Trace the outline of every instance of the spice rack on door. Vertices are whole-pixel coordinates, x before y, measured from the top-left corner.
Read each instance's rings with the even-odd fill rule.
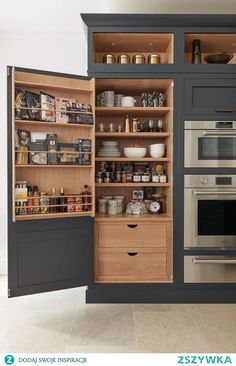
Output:
[[[66,217],[94,216],[95,212],[94,162],[94,112],[95,108],[94,103],[94,79],[77,79],[17,71],[13,69],[12,88],[12,214],[13,222],[18,221]],[[52,134],[56,134],[59,142],[68,143],[74,143],[76,139],[90,139],[92,148],[90,153],[91,161],[90,165],[64,164],[48,165],[16,164],[15,157],[16,152],[15,145],[15,129],[25,130],[31,132],[40,132]],[[54,97],[75,99],[82,103],[91,105],[93,113],[93,124],[50,122],[38,120],[22,119],[15,119],[15,88],[25,91],[30,91],[36,93],[44,92]],[[82,194],[84,184],[88,185],[90,194],[86,196],[86,211],[83,211],[84,201],[81,203],[78,211],[76,211],[76,202],[74,203],[75,211],[72,210],[72,203],[66,202],[64,205],[68,211],[66,212],[51,212],[16,215],[15,190],[16,181],[27,182],[27,186],[38,186],[40,192],[48,192],[47,198],[50,199],[53,186],[56,188],[56,194],[63,186],[65,193],[64,198],[79,197],[82,201],[84,198]],[[49,203],[47,207],[49,212],[54,206]],[[59,198],[58,193],[52,198]],[[58,209],[63,206],[57,204]],[[26,154],[31,154],[29,149]],[[69,212],[68,206],[71,208],[71,212]],[[64,151],[57,151],[58,154]],[[43,109],[38,108],[39,112]]]

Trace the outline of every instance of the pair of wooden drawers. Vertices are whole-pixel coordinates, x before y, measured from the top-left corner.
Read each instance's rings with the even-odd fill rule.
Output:
[[[96,249],[95,254],[96,266],[96,282],[169,282],[171,278],[171,222],[140,222],[136,223],[130,222],[112,222],[97,222],[96,227]]]

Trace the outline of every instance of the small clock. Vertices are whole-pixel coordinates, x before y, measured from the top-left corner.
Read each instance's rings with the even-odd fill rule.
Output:
[[[149,213],[152,214],[158,214],[161,208],[161,206],[159,202],[157,201],[152,201],[150,204],[149,209]]]

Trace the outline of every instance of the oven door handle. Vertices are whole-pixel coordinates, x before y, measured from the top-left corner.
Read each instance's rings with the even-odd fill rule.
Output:
[[[193,264],[236,264],[236,259],[200,259],[196,257],[194,257],[192,261],[193,261]]]
[[[203,136],[216,137],[222,137],[220,136],[227,137],[236,137],[236,131],[234,130],[232,131],[202,131],[201,135]]]
[[[195,196],[202,195],[223,195],[227,196],[232,195],[236,195],[236,191],[213,191],[215,192],[209,191],[193,191],[193,195]]]

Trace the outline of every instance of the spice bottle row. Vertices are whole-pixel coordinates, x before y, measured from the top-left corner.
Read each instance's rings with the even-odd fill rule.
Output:
[[[65,194],[65,190],[62,186],[59,190],[54,187],[49,192],[45,192],[39,191],[38,186],[34,186],[28,185],[26,181],[17,181],[15,185],[15,211],[16,215],[26,215],[55,213],[76,212],[82,212],[91,211],[92,205],[91,193],[89,189],[88,185],[84,185],[82,192],[78,194]]]
[[[141,162],[127,163],[123,164],[114,162],[110,163],[106,162],[101,162],[98,167],[96,174],[96,183],[143,183],[147,183],[151,182],[156,183],[167,183],[167,176],[165,166],[161,164],[159,164],[152,166],[145,162]]]
[[[32,132],[24,130],[15,130],[16,165],[19,165],[69,165],[91,165],[91,139],[77,139],[75,143],[59,143],[57,135],[55,134],[43,132]]]

